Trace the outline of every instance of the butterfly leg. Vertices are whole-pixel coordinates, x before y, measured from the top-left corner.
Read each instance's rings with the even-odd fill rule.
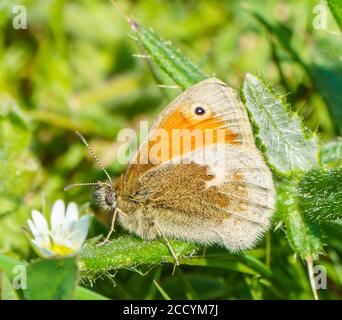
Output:
[[[163,239],[171,254],[173,258],[175,263],[173,271],[172,275],[173,274],[174,274],[176,266],[179,266],[180,264],[177,256],[173,250],[171,245],[167,238],[165,236],[162,232],[157,223],[155,222],[154,221],[154,226],[155,226],[158,233]]]
[[[115,210],[112,218],[110,231],[108,233],[105,239],[97,244],[95,245],[99,247],[102,246],[108,242],[112,234],[115,230],[115,223],[117,212],[117,210]]]

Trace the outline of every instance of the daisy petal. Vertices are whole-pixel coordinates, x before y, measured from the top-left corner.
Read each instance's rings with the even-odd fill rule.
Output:
[[[34,238],[40,246],[48,245],[50,244],[50,240],[47,231],[44,232],[46,233],[43,233],[38,230],[37,229],[34,223],[29,219],[27,222],[32,234]]]
[[[36,231],[41,235],[48,235],[49,231],[47,221],[45,217],[38,211],[36,210],[32,210],[32,220],[34,224]]]
[[[69,228],[72,223],[73,222],[78,220],[78,209],[76,203],[72,202],[70,203],[69,203],[66,210],[66,214],[64,224],[64,229],[69,229]]]
[[[63,200],[57,200],[54,204],[51,211],[51,230],[53,234],[57,232],[63,225],[65,209],[65,205]]]
[[[38,234],[38,232],[32,220],[30,218],[29,220],[28,218],[27,223],[33,236],[36,237]]]
[[[90,215],[83,215],[77,222],[74,226],[73,231],[68,238],[68,241],[72,244],[73,248],[77,249],[81,248],[81,247],[87,236],[89,223]]]

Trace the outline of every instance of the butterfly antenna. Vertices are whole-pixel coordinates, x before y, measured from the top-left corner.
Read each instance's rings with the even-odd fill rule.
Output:
[[[108,179],[110,183],[110,188],[112,188],[112,180],[106,169],[105,169],[103,164],[98,157],[94,151],[90,146],[85,138],[80,132],[76,131],[75,132],[78,136],[80,139],[84,144],[92,155],[93,157],[96,161],[100,169],[104,172]]]
[[[64,191],[70,190],[71,189],[75,187],[84,186],[97,186],[102,184],[104,185],[108,185],[106,186],[110,187],[112,186],[106,183],[100,182],[92,182],[90,183],[77,183],[68,185],[64,187]]]
[[[75,187],[82,186],[92,186],[99,185],[99,183],[97,182],[95,183],[77,183],[68,185],[64,187],[64,191],[66,191],[71,189]]]

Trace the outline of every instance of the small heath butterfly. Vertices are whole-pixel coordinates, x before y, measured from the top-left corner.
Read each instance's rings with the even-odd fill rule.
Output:
[[[177,260],[167,240],[169,238],[185,240],[207,245],[214,244],[222,245],[231,251],[236,251],[251,248],[268,228],[275,204],[275,191],[271,172],[256,146],[246,110],[234,90],[216,78],[211,78],[196,84],[183,92],[162,111],[150,129],[147,138],[135,155],[124,174],[112,182],[107,173],[109,183],[96,183],[94,190],[94,198],[102,209],[113,214],[112,231],[116,220],[127,230],[146,240],[161,238],[165,240],[177,263]],[[110,232],[105,240],[109,240]]]

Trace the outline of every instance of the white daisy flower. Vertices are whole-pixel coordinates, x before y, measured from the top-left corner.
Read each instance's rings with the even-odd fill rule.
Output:
[[[52,207],[50,221],[50,229],[47,220],[43,214],[36,210],[32,210],[32,221],[30,218],[27,222],[33,236],[31,243],[41,257],[64,256],[72,255],[78,252],[81,248],[87,236],[89,224],[90,215],[83,215],[80,219],[79,217],[77,205],[72,202],[68,204],[66,211],[65,210],[65,205],[63,200],[57,200]]]

